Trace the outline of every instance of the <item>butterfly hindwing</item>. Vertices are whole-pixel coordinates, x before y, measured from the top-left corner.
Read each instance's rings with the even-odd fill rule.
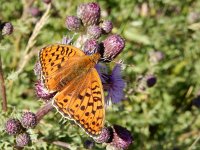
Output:
[[[79,125],[88,133],[93,136],[95,136],[99,135],[103,127],[104,123],[105,116],[104,101],[103,89],[101,81],[97,72],[95,68],[91,68],[87,74],[85,76],[80,83],[75,83],[77,84],[75,89],[74,90],[70,92],[65,92],[68,90],[63,89],[63,91],[57,94],[54,98],[54,103],[53,101],[54,106],[58,109],[61,114],[68,118],[73,120]]]

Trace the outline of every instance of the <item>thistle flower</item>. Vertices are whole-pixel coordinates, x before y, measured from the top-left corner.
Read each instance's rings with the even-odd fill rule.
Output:
[[[25,133],[22,133],[16,136],[16,145],[19,147],[23,147],[29,144],[31,141],[30,135],[28,133],[24,132]]]
[[[7,23],[3,23],[1,26],[2,31],[2,35],[8,35],[12,34],[13,30],[13,25],[9,22],[5,22]]]
[[[132,144],[133,140],[133,138],[130,132],[131,131],[129,131],[125,128],[118,125],[113,125],[113,138],[111,143],[109,144],[111,145],[118,149],[126,149]]]
[[[125,87],[125,83],[123,79],[122,80],[121,71],[121,65],[119,64],[117,64],[114,68],[111,75],[109,77],[107,81],[108,86],[107,88],[108,94],[106,98],[107,102],[110,98],[113,103],[118,103],[123,99],[124,95],[123,90]]]
[[[112,35],[106,38],[103,42],[104,48],[104,52],[103,57],[106,61],[110,61],[114,59],[123,49],[125,46],[125,42],[119,35],[113,34],[115,35]]]
[[[157,78],[153,75],[148,75],[146,78],[146,83],[148,87],[152,87],[156,84],[157,80]]]
[[[95,53],[99,51],[100,47],[100,46],[97,40],[93,39],[90,39],[86,41],[84,45],[84,50],[85,54],[90,55]]]
[[[8,120],[7,121],[5,125],[5,128],[6,132],[10,135],[15,135],[19,133],[23,130],[23,128],[19,120],[18,119],[14,119],[12,118]]]
[[[110,33],[112,31],[113,25],[111,21],[107,20],[103,21],[103,23],[101,25],[101,27],[104,33]]]
[[[102,31],[100,27],[96,25],[91,25],[93,26],[89,26],[87,29],[87,33],[90,39],[91,38],[98,39],[101,35]]]
[[[80,29],[81,23],[80,19],[78,17],[74,16],[69,16],[66,18],[66,22],[65,23],[68,30],[74,31],[78,31]]]
[[[31,112],[27,112],[23,113],[21,121],[22,126],[25,128],[34,128],[37,124],[37,119],[35,114]]]
[[[94,140],[98,143],[106,143],[111,142],[113,136],[113,132],[111,127],[104,127],[102,130],[101,134],[97,137],[94,138]]]
[[[55,94],[56,93],[49,93],[49,92],[44,86],[43,82],[39,80],[38,80],[35,85],[36,95],[40,98],[44,99],[45,101],[46,102],[52,98]]]
[[[91,2],[93,3],[88,3],[80,5],[77,10],[77,15],[82,21],[84,26],[86,26],[98,24],[100,17],[100,7],[97,3]]]
[[[84,143],[84,148],[89,149],[93,149],[93,148],[95,144],[94,142],[90,140],[86,140]]]

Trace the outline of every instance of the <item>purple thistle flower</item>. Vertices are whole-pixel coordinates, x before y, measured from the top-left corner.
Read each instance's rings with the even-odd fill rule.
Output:
[[[110,33],[112,31],[113,25],[111,21],[107,20],[103,21],[103,23],[101,25],[101,27],[105,34],[106,33]]]
[[[123,90],[125,87],[125,83],[123,79],[122,80],[121,71],[121,66],[120,64],[116,64],[116,65],[113,70],[111,76],[110,74],[108,81],[107,79],[108,88],[107,86],[108,95],[106,97],[107,102],[110,98],[113,103],[118,103],[123,99],[124,95]]]
[[[12,34],[13,30],[13,25],[9,22],[5,22],[7,23],[3,23],[0,27],[2,30],[2,35],[8,35]]]
[[[90,38],[98,39],[101,35],[102,31],[100,27],[96,25],[91,25],[93,26],[89,26],[87,29],[87,34],[89,35],[89,39]]]
[[[49,93],[49,92],[44,86],[43,82],[39,80],[38,80],[35,85],[36,95],[40,98],[44,99],[45,101],[46,102],[52,98],[55,94],[56,93]]]
[[[66,22],[65,23],[68,30],[74,31],[78,31],[79,30],[81,25],[81,21],[78,17],[74,16],[69,16],[66,18]]]
[[[27,112],[23,113],[21,121],[22,126],[25,128],[34,128],[37,124],[37,119],[35,114],[31,112]]]
[[[157,78],[153,75],[148,75],[146,78],[146,83],[149,88],[154,86],[156,84],[157,80]]]
[[[103,58],[106,60],[104,61],[109,61],[113,60],[124,48],[125,46],[125,42],[119,35],[113,34],[115,35],[112,35],[106,38],[103,42],[104,47],[104,51]]]
[[[98,24],[100,17],[100,7],[97,3],[93,2],[91,3],[82,4],[78,7],[77,11],[77,15],[82,21],[84,26],[86,26]]]
[[[18,119],[14,119],[12,118],[8,120],[7,121],[5,125],[5,128],[6,132],[10,135],[15,135],[19,133],[23,130],[23,128],[19,120]]]
[[[100,47],[100,46],[97,40],[93,39],[90,39],[86,41],[84,45],[84,53],[88,55],[94,54],[95,53],[99,51]]]
[[[109,144],[111,145],[118,149],[126,149],[132,144],[133,140],[133,138],[130,132],[131,131],[129,131],[125,128],[118,125],[113,125],[113,138],[111,143]]]
[[[25,132],[26,133],[22,133],[16,136],[16,145],[19,147],[23,147],[27,145],[31,142],[31,139],[29,134]]]

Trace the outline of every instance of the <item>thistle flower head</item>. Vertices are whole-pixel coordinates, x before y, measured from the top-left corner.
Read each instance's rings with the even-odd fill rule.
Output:
[[[133,141],[133,138],[130,132],[131,131],[129,131],[125,128],[118,125],[113,125],[113,138],[111,143],[109,144],[111,145],[118,149],[126,149],[130,146]]]
[[[31,112],[27,112],[23,113],[21,120],[21,123],[24,128],[34,128],[37,124],[37,119],[35,114]]]
[[[97,137],[94,138],[94,140],[98,143],[107,143],[111,141],[113,135],[112,130],[112,128],[108,127],[104,127],[102,130],[101,134]]]
[[[6,132],[10,135],[15,135],[19,133],[23,130],[23,128],[19,120],[17,119],[12,119],[14,118],[7,120],[6,125],[5,123],[5,128]]]
[[[12,34],[13,30],[13,25],[9,22],[5,22],[7,23],[3,23],[1,26],[2,31],[2,35],[8,35]]]
[[[35,85],[35,87],[36,95],[40,98],[44,99],[46,101],[50,100],[55,94],[56,93],[49,93],[49,92],[45,87],[42,81],[38,80]]]
[[[86,41],[84,45],[84,50],[85,54],[90,55],[95,53],[99,51],[100,47],[100,46],[97,40],[93,39],[90,39]]]
[[[65,23],[68,30],[74,31],[78,31],[79,30],[81,25],[81,21],[78,17],[74,16],[69,16],[66,18],[66,22]]]
[[[22,133],[16,136],[16,145],[19,147],[23,147],[29,144],[31,141],[30,135],[28,133],[24,132],[25,133]]]
[[[82,4],[78,7],[77,12],[77,16],[81,19],[84,26],[86,26],[98,24],[100,17],[100,6],[96,3],[93,2],[91,3]]]
[[[112,35],[106,38],[103,42],[104,47],[104,51],[103,58],[106,60],[110,61],[114,59],[123,49],[125,46],[125,42],[119,35],[113,34],[115,35]]]
[[[89,26],[87,29],[87,33],[90,39],[91,38],[98,39],[101,35],[102,31],[100,27],[96,25],[91,25],[93,26]]]
[[[112,31],[113,25],[111,21],[107,20],[103,21],[103,23],[101,25],[101,27],[104,33],[110,33]]]

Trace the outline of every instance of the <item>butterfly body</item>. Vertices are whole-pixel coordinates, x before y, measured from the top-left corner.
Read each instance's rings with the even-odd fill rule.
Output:
[[[60,45],[56,44],[43,48],[40,52],[39,58],[42,69],[42,78],[45,86],[49,92],[57,92],[53,99],[53,104],[58,111],[65,117],[74,121],[85,130],[88,134],[92,136],[96,136],[100,134],[104,124],[105,113],[104,106],[104,99],[102,83],[96,70],[94,67],[100,58],[100,54],[96,53],[89,56],[84,54],[81,50],[69,45]]]

